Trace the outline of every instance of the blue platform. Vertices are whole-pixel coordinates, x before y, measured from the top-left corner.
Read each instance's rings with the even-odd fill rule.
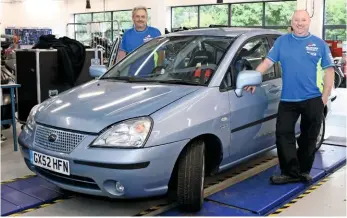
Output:
[[[38,206],[42,204],[46,203],[62,198],[66,197],[59,189],[58,187],[38,177],[33,177],[31,178],[25,179],[1,185],[1,215],[5,216]]]
[[[213,202],[205,201],[203,207],[204,208],[197,213],[181,213],[180,211],[176,210],[172,210],[164,213],[159,216],[257,216],[257,214],[254,214],[248,211],[223,205]]]
[[[341,146],[345,147],[347,142],[347,138],[346,137],[330,136],[328,138],[324,140],[324,144],[328,145]]]
[[[206,198],[203,208],[199,213],[189,214],[191,216],[208,216],[212,215],[223,216],[248,216],[250,213],[253,216],[263,216],[268,214],[272,211],[288,202],[309,188],[308,186],[302,183],[297,183],[282,185],[274,185],[270,183],[269,178],[274,174],[279,174],[280,170],[278,164],[252,177],[233,185]],[[310,174],[315,182],[323,178],[345,163],[346,159],[346,147],[329,145],[324,144],[316,154],[315,160]],[[159,215],[161,216],[182,216],[186,215],[175,208],[165,213]]]
[[[263,172],[244,181],[234,185],[207,198],[208,200],[212,200],[224,204],[229,205],[253,212],[260,215],[264,215],[273,208],[279,206],[285,199],[289,199],[302,191],[305,187],[304,183],[299,183],[284,185],[272,185],[268,179],[274,174],[279,174],[280,172],[277,165]],[[311,173],[315,181],[316,181],[324,176],[324,171],[314,169]]]
[[[313,164],[313,168],[323,170],[327,173],[329,173],[333,171],[340,166],[345,163],[346,159],[346,147],[335,146],[331,145],[327,145],[323,144],[319,151],[316,154],[315,160]]]

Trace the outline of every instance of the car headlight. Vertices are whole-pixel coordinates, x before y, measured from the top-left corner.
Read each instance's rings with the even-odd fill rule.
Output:
[[[152,119],[145,117],[141,117],[143,118],[138,118],[125,121],[120,123],[113,126],[107,130],[100,136],[95,140],[92,146],[96,147],[100,146],[105,147],[111,147],[134,148],[138,148],[143,146],[150,132],[152,124]]]
[[[35,116],[38,110],[39,106],[40,105],[35,105],[31,110],[27,119],[26,125],[30,130],[34,130],[33,129],[36,123],[35,120]]]

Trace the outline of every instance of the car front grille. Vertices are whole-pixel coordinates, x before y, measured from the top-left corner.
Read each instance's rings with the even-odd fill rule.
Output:
[[[35,134],[34,146],[36,146],[49,150],[57,152],[68,153],[72,151],[84,140],[86,136],[85,135],[76,133],[59,130],[39,125],[38,125],[36,129]],[[49,138],[53,133],[56,137],[55,141],[49,141]]]

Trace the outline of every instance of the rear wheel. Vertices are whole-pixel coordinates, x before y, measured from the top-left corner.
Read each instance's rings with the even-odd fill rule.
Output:
[[[325,129],[325,117],[323,113],[322,118],[322,120],[320,130],[317,138],[316,147],[316,153],[319,150],[322,145],[323,141],[324,141]]]
[[[201,140],[197,140],[189,144],[185,152],[181,157],[178,164],[177,195],[177,201],[181,209],[185,211],[194,212],[198,211],[201,209],[204,199],[204,190],[205,168],[205,143]]]
[[[339,74],[335,72],[334,83],[335,88],[341,87],[340,86],[342,82],[342,79],[340,75]]]

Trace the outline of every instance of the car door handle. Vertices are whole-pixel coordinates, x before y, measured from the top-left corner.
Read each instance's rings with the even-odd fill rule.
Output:
[[[273,86],[270,90],[269,88],[269,92],[272,93],[277,93],[281,91],[282,89],[282,87],[280,86]]]

